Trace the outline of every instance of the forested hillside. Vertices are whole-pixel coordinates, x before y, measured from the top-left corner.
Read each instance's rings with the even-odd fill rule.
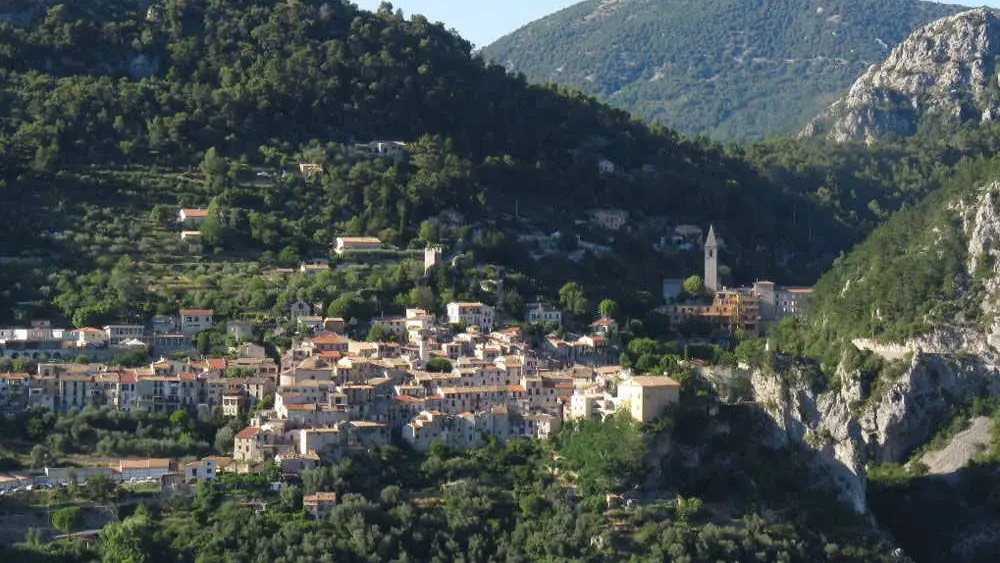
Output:
[[[483,49],[484,56],[537,82],[552,82],[577,88],[647,120],[662,123],[686,133],[704,133],[716,139],[753,139],[797,130],[843,92],[869,66],[882,61],[892,49],[920,25],[961,10],[958,6],[910,0],[867,1],[863,0],[627,0],[621,1],[589,0],[532,23]]]
[[[701,248],[681,250],[666,243],[677,224],[713,225],[727,243],[720,255],[726,284],[768,277],[782,283],[810,283],[840,255],[902,207],[907,208],[819,283],[816,309],[830,324],[784,325],[776,343],[787,351],[821,358],[857,334],[913,335],[940,301],[950,299],[957,254],[926,261],[917,244],[953,249],[956,234],[939,226],[940,208],[917,200],[988,165],[965,163],[1000,150],[1000,127],[969,127],[877,147],[788,140],[724,147],[642,123],[583,94],[529,83],[472,54],[469,43],[420,17],[406,18],[387,5],[375,14],[341,1],[170,0],[140,7],[128,0],[1,3],[0,57],[0,319],[4,324],[42,319],[79,327],[118,322],[144,323],[182,307],[212,308],[217,319],[276,320],[298,299],[346,322],[346,331],[361,339],[372,318],[419,306],[439,315],[448,301],[482,300],[506,320],[520,320],[526,300],[558,301],[567,327],[589,326],[597,302],[611,299],[627,361],[649,372],[679,361],[668,354],[660,282],[702,270]],[[193,495],[139,510],[103,531],[97,544],[30,541],[0,552],[0,558],[49,561],[181,561],[270,559],[275,561],[542,560],[716,560],[892,561],[892,545],[827,492],[800,447],[762,443],[776,428],[749,405],[721,406],[707,382],[684,370],[681,406],[645,429],[620,419],[569,425],[550,442],[499,444],[464,453],[436,447],[424,456],[384,446],[306,473],[300,485],[271,492],[273,474],[225,476]],[[63,416],[5,415],[5,444],[21,460],[43,441],[65,454],[141,455],[223,452],[231,445],[210,444],[212,426],[183,417],[112,416],[92,410]],[[892,34],[923,13],[951,8],[875,3],[853,15],[887,17]],[[302,507],[302,492],[336,491],[341,503],[326,520],[307,520]],[[385,247],[346,257],[330,254],[331,241],[340,236],[378,235]],[[898,290],[907,298],[888,302],[898,319],[881,326],[865,318],[873,293]],[[847,298],[848,311],[835,311],[836,287],[868,265],[875,285]],[[629,227],[616,231],[586,221],[595,207],[628,211]],[[194,243],[176,220],[179,208],[207,209]],[[419,257],[430,244],[444,244],[447,266],[425,271]],[[612,490],[647,495],[636,510],[607,507]],[[254,337],[270,351],[291,346],[280,325]],[[227,348],[218,329],[195,338],[200,354]],[[372,154],[372,140],[405,142],[399,155]],[[555,250],[536,257],[525,236],[554,241]],[[799,21],[768,2],[758,15]],[[912,252],[904,262],[880,257],[897,248]],[[613,16],[622,3],[605,3],[597,18]],[[139,349],[124,365],[142,365],[147,351]],[[26,495],[47,509],[52,496]],[[802,334],[828,348],[802,345]],[[762,343],[743,339],[742,352]]]
[[[973,222],[969,209],[974,210],[983,187],[1000,179],[1000,163],[995,156],[995,147],[1000,130],[996,125],[968,127],[966,133],[977,141],[961,145],[967,154],[946,176],[938,177],[940,187],[919,203],[894,214],[887,223],[875,229],[866,240],[835,261],[832,268],[820,278],[810,304],[810,315],[799,323],[787,323],[776,335],[786,351],[822,360],[829,371],[834,370],[845,352],[852,349],[851,340],[860,338],[897,343],[931,332],[942,325],[953,324],[987,330],[990,317],[983,311],[985,286],[991,276],[992,264],[988,256],[978,261],[978,269],[969,271],[972,258],[968,248]],[[926,169],[916,174],[935,173]]]
[[[387,8],[378,13],[363,12],[344,2],[257,3],[200,1],[155,3],[140,11],[130,2],[113,1],[15,4],[0,27],[1,87],[7,117],[0,126],[0,151],[3,155],[2,219],[11,234],[0,243],[6,256],[44,262],[44,268],[3,268],[5,302],[57,303],[57,311],[68,316],[88,305],[110,312],[97,318],[140,315],[176,306],[180,295],[163,287],[199,285],[211,260],[296,265],[301,258],[324,255],[336,234],[373,234],[403,248],[428,242],[419,236],[422,222],[446,209],[458,212],[470,230],[450,238],[455,250],[480,248],[479,259],[526,260],[515,239],[527,229],[571,229],[588,208],[615,207],[631,211],[636,222],[658,217],[672,223],[713,223],[728,237],[727,261],[736,280],[766,275],[806,283],[871,226],[866,212],[837,216],[813,193],[819,186],[774,181],[742,158],[663,129],[652,129],[585,96],[531,85],[470,55],[470,44],[419,17],[407,20]],[[629,296],[648,295],[636,308],[647,311],[664,272],[689,269],[687,258],[652,255],[652,243],[667,233],[655,232],[638,245],[622,234],[616,246],[623,251],[602,262],[527,264],[542,274],[548,291],[575,275]],[[177,251],[170,209],[212,205],[214,219],[206,237],[209,256],[193,259]],[[358,158],[351,148],[373,139],[398,139],[410,143],[405,160]],[[124,255],[116,285],[142,289],[158,283],[145,306],[134,308],[135,291],[108,292],[107,275]],[[242,296],[234,305],[268,308],[282,299],[272,292]],[[323,165],[325,172],[308,180],[298,173],[299,161]],[[599,175],[596,164],[603,158],[614,163],[615,172]],[[197,299],[211,301],[218,279]],[[263,190],[258,173],[271,174]],[[243,276],[260,274],[233,265]]]

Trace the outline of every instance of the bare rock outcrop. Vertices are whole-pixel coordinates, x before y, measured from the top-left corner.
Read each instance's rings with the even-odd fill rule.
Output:
[[[1000,84],[998,78],[997,58],[1000,54],[1000,18],[994,10],[980,8],[938,20],[919,29],[893,50],[884,62],[874,65],[855,82],[846,96],[834,103],[826,112],[809,123],[802,132],[802,136],[824,136],[838,142],[855,141],[872,142],[887,136],[908,136],[914,134],[921,124],[932,121],[945,124],[955,124],[971,121],[991,121],[1000,116]]]

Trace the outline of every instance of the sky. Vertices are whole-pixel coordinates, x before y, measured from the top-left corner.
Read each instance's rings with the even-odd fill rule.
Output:
[[[581,0],[392,0],[394,8],[402,9],[407,18],[416,13],[422,14],[434,22],[440,21],[445,23],[446,27],[456,29],[477,48],[484,47],[500,37],[534,20],[576,3]],[[948,2],[976,6],[984,4],[1000,8],[1000,0],[979,0],[963,2]],[[382,0],[354,0],[362,9],[376,10]]]
[[[472,42],[475,47],[484,47],[500,37],[530,22],[578,2],[580,0],[390,0],[394,7],[402,10],[407,18],[414,14],[422,14],[433,22],[443,21],[447,27],[457,29],[462,36]],[[381,0],[353,0],[362,9],[375,10],[381,4]]]

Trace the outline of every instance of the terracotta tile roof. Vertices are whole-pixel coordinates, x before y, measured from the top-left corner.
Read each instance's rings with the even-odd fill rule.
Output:
[[[198,208],[186,208],[181,210],[186,217],[199,218],[206,218],[208,215],[208,209]]]
[[[227,368],[227,360],[223,358],[211,358],[206,360],[207,369],[212,370],[223,370]]]
[[[221,456],[210,456],[202,459],[205,461],[215,461],[217,466],[217,467],[221,469],[230,465],[233,461],[233,457]]]
[[[4,379],[11,380],[15,379],[24,380],[30,378],[29,374],[25,373],[0,373],[0,379]]]
[[[388,425],[384,423],[362,420],[356,420],[349,423],[356,428],[386,428]]]
[[[337,503],[337,494],[334,492],[321,492],[303,497],[303,503],[306,505],[322,503]]]
[[[642,387],[680,387],[680,383],[670,377],[662,376],[638,376],[631,378],[630,381]]]
[[[236,434],[235,438],[240,439],[247,439],[254,438],[261,433],[261,429],[253,427],[247,427],[242,430]]]
[[[426,401],[423,399],[407,395],[400,395],[393,398],[398,402],[408,404],[416,404],[423,403]]]
[[[315,344],[341,344],[347,342],[345,338],[339,335],[335,334],[330,334],[314,337],[310,341]]]
[[[506,386],[501,385],[497,386],[463,387],[445,387],[440,390],[444,395],[463,395],[487,393],[499,393],[512,392],[510,393],[524,392],[524,388],[518,385],[514,385]]]
[[[339,237],[339,240],[346,244],[381,244],[381,240],[376,237]]]
[[[170,469],[170,459],[143,459],[141,460],[119,460],[117,466],[120,470],[133,469]]]

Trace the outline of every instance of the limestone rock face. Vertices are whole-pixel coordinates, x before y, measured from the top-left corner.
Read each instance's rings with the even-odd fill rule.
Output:
[[[979,329],[968,323],[941,324],[929,333],[902,343],[887,344],[861,338],[853,342],[857,348],[871,351],[889,361],[900,362],[897,375],[866,389],[859,375],[840,368],[838,387],[819,393],[811,391],[801,365],[779,366],[772,370],[756,369],[750,376],[757,403],[775,423],[775,436],[769,437],[780,444],[793,440],[815,450],[817,462],[827,468],[841,497],[861,513],[865,510],[866,467],[869,463],[904,462],[911,451],[927,442],[942,425],[950,421],[952,405],[986,395],[1000,397],[1000,321],[1000,258],[1000,182],[986,186],[949,208],[961,223],[967,242],[966,268],[970,279],[979,279],[982,284],[980,307],[984,321]]]
[[[847,95],[832,105],[826,112],[809,123],[802,132],[802,136],[825,136],[837,142],[856,141],[872,142],[887,136],[907,136],[915,133],[919,125],[929,122],[955,124],[970,121],[992,121],[1000,114],[1000,88],[997,59],[1000,54],[1000,16],[988,8],[980,8],[938,20],[919,29],[895,49],[883,63],[873,66],[854,83]]]

